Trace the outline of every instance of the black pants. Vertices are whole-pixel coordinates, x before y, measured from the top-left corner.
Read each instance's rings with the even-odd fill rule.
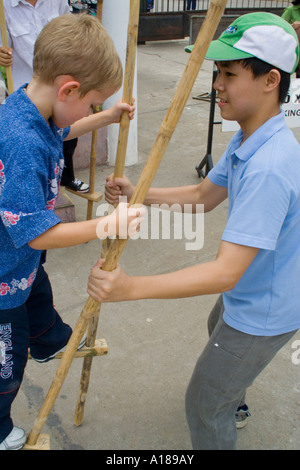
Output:
[[[66,185],[67,185],[75,179],[75,177],[73,165],[73,157],[78,141],[77,137],[76,139],[68,140],[69,141],[64,141],[63,145],[64,161],[64,169],[62,174],[61,185],[65,186]]]
[[[52,289],[46,272],[41,264],[32,287],[31,293],[25,304],[19,307],[12,309],[0,310],[0,443],[11,433],[13,426],[11,415],[11,407],[20,387],[28,357],[28,347],[33,358],[43,359],[53,354],[67,344],[72,331],[69,325],[63,323],[53,305]]]

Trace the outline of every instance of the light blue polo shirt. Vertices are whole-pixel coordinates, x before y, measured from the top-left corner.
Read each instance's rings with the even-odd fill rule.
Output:
[[[208,176],[213,183],[228,188],[229,209],[227,223],[221,239],[229,242],[259,248],[259,252],[234,289],[223,294],[224,304],[224,321],[233,328],[249,334],[271,336],[295,330],[300,328],[300,147],[290,129],[286,126],[283,111],[263,125],[241,145],[242,131],[238,131],[232,139],[226,151],[217,164],[210,172]]]

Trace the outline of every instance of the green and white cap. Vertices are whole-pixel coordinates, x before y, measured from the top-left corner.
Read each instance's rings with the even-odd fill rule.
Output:
[[[294,72],[298,64],[299,58],[299,45],[297,35],[293,27],[284,19],[274,14],[265,12],[256,12],[243,15],[236,19],[221,35],[218,39],[211,42],[206,55],[206,59],[217,61],[225,61],[242,59],[255,57],[280,69],[290,74]],[[194,46],[189,46],[185,50],[190,53]]]

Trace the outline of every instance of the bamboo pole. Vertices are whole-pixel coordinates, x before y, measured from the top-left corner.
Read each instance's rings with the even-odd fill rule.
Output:
[[[96,167],[97,149],[97,145],[98,131],[93,129],[92,134],[91,150],[90,159],[90,163],[89,184],[89,193],[93,194],[95,190],[95,179]],[[90,199],[88,199],[87,214],[87,220],[92,220],[93,206],[94,201]],[[94,109],[94,113],[98,113],[98,109]]]
[[[130,6],[129,19],[127,35],[127,43],[126,60],[124,77],[122,101],[126,103],[131,104],[133,89],[135,72],[136,54],[140,5],[140,0],[130,0]],[[128,112],[123,112],[121,116],[120,122],[117,151],[116,160],[114,171],[114,176],[117,177],[123,176],[125,164],[130,122]],[[84,359],[80,383],[79,394],[75,410],[74,423],[77,427],[82,424],[85,403],[88,390],[93,357],[88,357]],[[97,309],[95,314],[90,318],[87,339],[87,346],[92,346],[96,339],[100,311]],[[102,250],[101,257],[106,258],[111,242],[111,240],[107,239],[102,242]]]
[[[130,204],[142,204],[151,185],[171,137],[172,136],[193,86],[202,64],[209,45],[213,37],[226,6],[227,0],[212,0],[183,74],[168,111],[162,123],[157,137],[146,164],[131,199]],[[100,304],[93,298],[89,297],[83,309],[57,370],[56,375],[49,390],[48,394],[37,418],[33,428],[28,438],[28,444],[35,444],[38,438],[40,432],[56,399],[69,369],[76,350],[83,336],[90,317],[94,315],[96,311],[100,312]],[[127,243],[127,239],[116,239],[109,250],[107,257],[102,269],[108,271],[114,270]]]
[[[93,130],[92,133],[92,139],[91,148],[90,163],[89,186],[89,193],[93,194],[95,190],[95,180],[96,166],[97,150],[97,146],[98,130]],[[100,22],[102,22],[103,0],[97,0],[97,17]],[[87,220],[92,219],[93,207],[93,201],[89,199],[87,209]],[[98,107],[94,109],[94,113],[100,112]]]
[[[0,0],[0,23],[1,35],[3,47],[8,48],[9,48],[7,32],[6,26],[5,15],[3,0]],[[6,68],[7,87],[10,95],[14,90],[12,74],[11,66],[7,67]]]

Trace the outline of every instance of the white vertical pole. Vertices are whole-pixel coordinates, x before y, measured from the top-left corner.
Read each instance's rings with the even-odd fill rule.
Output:
[[[129,18],[130,4],[130,0],[104,0],[103,4],[102,23],[112,38],[123,65],[123,70],[125,70],[127,39],[127,31]],[[134,119],[130,123],[129,133],[128,137],[127,154],[125,164],[127,166],[133,165],[138,162],[137,127],[138,114],[136,110]],[[113,166],[115,164],[118,142],[119,128],[119,124],[113,124],[108,127],[108,163]],[[108,110],[123,94],[123,86],[119,91],[105,102],[103,108]],[[135,99],[137,110],[137,61],[136,59],[135,75],[134,82],[133,95]]]

